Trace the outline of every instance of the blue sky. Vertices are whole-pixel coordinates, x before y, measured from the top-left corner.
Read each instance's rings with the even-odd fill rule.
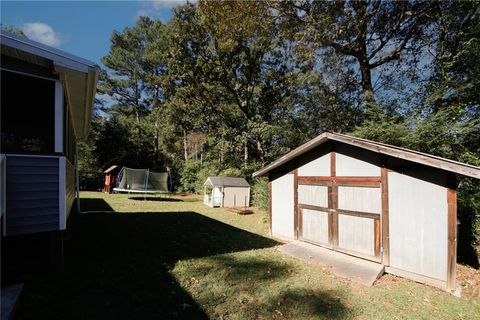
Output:
[[[173,8],[183,1],[8,1],[2,0],[0,4],[1,14],[1,22],[3,26],[12,26],[22,29],[30,38],[58,48],[65,51],[100,64],[100,59],[108,53],[110,43],[109,39],[113,30],[121,31],[126,27],[134,25],[137,18],[142,14],[166,22],[171,18]]]

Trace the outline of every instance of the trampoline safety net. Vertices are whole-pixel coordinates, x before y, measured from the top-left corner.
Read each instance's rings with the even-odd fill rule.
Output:
[[[147,169],[135,169],[124,167],[120,172],[117,180],[118,184],[114,191],[134,192],[161,193],[169,193],[168,182],[169,175],[168,172],[154,172]]]

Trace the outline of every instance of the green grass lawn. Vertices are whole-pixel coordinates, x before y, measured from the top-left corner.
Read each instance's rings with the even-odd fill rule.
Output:
[[[366,288],[344,279],[335,277],[322,267],[298,261],[277,251],[278,243],[267,237],[268,226],[262,213],[240,216],[223,209],[211,209],[192,197],[176,197],[146,201],[129,199],[130,195],[106,195],[94,192],[83,192],[82,210],[106,210],[111,212],[87,214],[75,217],[66,247],[66,269],[63,273],[32,277],[27,279],[23,296],[18,307],[18,319],[336,319],[475,319],[480,317],[480,297],[457,298],[440,290],[386,274],[373,288]]]

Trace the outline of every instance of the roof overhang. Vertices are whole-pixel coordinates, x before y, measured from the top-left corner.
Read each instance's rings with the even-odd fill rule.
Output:
[[[1,44],[2,46],[11,48],[20,52],[25,52],[43,58],[52,62],[54,70],[53,71],[59,74],[61,80],[62,80],[65,93],[72,117],[72,120],[76,138],[81,139],[85,138],[88,134],[90,125],[90,119],[92,113],[99,73],[99,67],[94,63],[90,61],[70,54],[15,34],[1,30]]]
[[[355,146],[363,149],[401,159],[417,163],[474,178],[480,179],[480,167],[475,166],[436,156],[404,148],[402,148],[369,140],[331,132],[325,132],[320,135],[288,153],[259,170],[253,173],[253,177],[257,177],[266,175],[271,171],[304,154],[328,141],[335,141],[349,145]]]
[[[211,186],[213,187],[213,184],[210,179],[211,178],[206,178],[208,179],[204,182],[204,186],[208,186],[206,185]]]

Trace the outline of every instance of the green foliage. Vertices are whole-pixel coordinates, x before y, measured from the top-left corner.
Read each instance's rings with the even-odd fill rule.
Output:
[[[253,205],[258,208],[266,212],[269,210],[269,195],[268,178],[264,177],[260,178],[258,178],[254,179],[251,190],[252,190]]]
[[[181,175],[180,182],[181,186],[180,187],[180,191],[187,192],[195,192],[197,184],[197,174],[200,170],[201,166],[200,162],[196,161],[187,161],[184,165]]]
[[[82,155],[80,165],[83,171],[98,171],[112,164],[161,170],[170,168],[178,191],[201,192],[206,178],[211,175],[239,176],[249,178],[255,170],[326,130],[352,133],[357,136],[417,150],[477,165],[480,152],[480,63],[480,22],[478,3],[450,1],[359,2],[293,1],[274,2],[252,1],[201,2],[177,7],[171,21],[166,24],[142,16],[133,26],[112,34],[110,51],[102,60],[106,68],[102,73],[99,92],[110,96],[114,104],[101,109],[107,114],[94,119],[91,138],[79,147]],[[461,179],[459,190],[459,219],[479,225],[479,185],[467,179]],[[265,209],[268,197],[265,180],[256,180],[252,185],[254,205]]]
[[[233,168],[232,167],[224,169],[218,174],[221,176],[238,177],[244,177],[244,176],[241,170],[237,168]]]
[[[409,133],[409,130],[401,117],[397,115],[389,115],[385,107],[377,104],[369,104],[368,106],[367,119],[360,125],[356,127],[352,134],[359,137],[371,140],[390,144],[398,146],[406,146]]]

